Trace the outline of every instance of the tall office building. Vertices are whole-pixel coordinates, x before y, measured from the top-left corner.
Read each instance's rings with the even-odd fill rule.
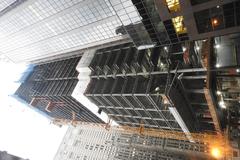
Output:
[[[28,159],[23,159],[19,157],[9,154],[5,151],[0,151],[0,160],[26,160]]]
[[[146,127],[159,128],[171,130],[183,131],[188,134],[190,132],[217,132],[221,134],[229,122],[234,122],[228,129],[233,141],[239,138],[239,125],[238,121],[239,103],[239,73],[240,61],[239,57],[240,7],[239,0],[218,1],[214,0],[93,0],[70,1],[64,0],[45,1],[16,1],[1,11],[0,24],[1,41],[0,51],[7,57],[16,62],[44,62],[34,67],[40,71],[35,70],[37,77],[45,72],[41,79],[37,78],[32,78],[35,84],[28,88],[26,84],[31,84],[31,80],[21,86],[17,93],[24,99],[52,117],[72,119],[72,112],[77,114],[77,120],[101,122],[100,117],[106,113],[112,119],[122,125],[138,126],[142,124]],[[76,55],[81,56],[80,62],[75,64],[66,60],[51,62],[51,60]],[[77,58],[71,58],[71,62],[77,60]],[[93,104],[85,103],[89,99]],[[72,73],[66,70],[71,67]],[[77,101],[77,105],[72,103]],[[190,135],[188,140],[192,140]],[[50,61],[47,65],[46,61]]]
[[[239,110],[238,103],[239,105],[239,70],[239,59],[237,55],[239,52],[238,48],[239,44],[239,34],[231,34],[197,41],[190,41],[185,43],[187,48],[170,46],[166,48],[164,47],[156,47],[148,49],[137,50],[132,43],[128,43],[96,50],[93,55],[87,54],[82,57],[88,57],[86,64],[76,68],[81,73],[87,77],[89,77],[84,88],[84,93],[93,103],[99,107],[99,112],[104,111],[114,120],[121,125],[127,125],[138,126],[142,124],[146,127],[173,130],[181,130],[187,133],[188,131],[195,132],[217,132],[221,134],[227,123],[230,141],[235,148],[239,148],[239,120],[238,116]],[[233,156],[238,157],[238,151],[233,151]],[[191,141],[191,136],[187,137]],[[229,118],[230,123],[226,122]],[[228,111],[228,118],[226,113]]]
[[[0,13],[0,30],[1,36],[0,40],[1,44],[0,52],[8,57],[15,62],[30,62],[44,60],[73,51],[100,45],[128,39],[129,37],[116,32],[116,28],[123,25],[117,13],[118,11],[114,8],[112,3],[119,2],[121,1],[97,0],[76,0],[72,1],[66,0],[52,0],[54,1],[40,0],[17,0],[15,1],[7,1],[2,2],[2,8],[4,8]],[[135,19],[124,24],[129,24],[139,19],[140,19],[137,10],[133,7],[132,2],[129,0],[124,2],[124,5],[130,6],[129,11]],[[122,1],[120,7],[124,7]],[[126,17],[130,20],[132,17]],[[70,55],[75,53],[69,53]]]
[[[102,115],[97,114],[98,109],[94,112],[92,107],[88,105],[83,105],[79,99],[74,98],[74,91],[78,83],[78,73],[76,67],[80,61],[81,57],[77,56],[79,57],[75,57],[37,65],[34,66],[31,72],[16,91],[15,96],[23,100],[34,108],[48,116],[49,118],[62,119],[67,119],[71,120],[73,119],[81,121],[96,122],[107,122],[107,115],[101,114]]]
[[[97,51],[96,56],[93,60],[91,68],[92,72],[92,79],[86,94],[94,102],[121,124],[137,125],[143,122],[146,126],[178,129],[180,128],[186,132],[191,131],[215,131],[220,133],[225,126],[225,122],[226,117],[223,103],[216,93],[218,86],[215,76],[224,70],[228,72],[226,76],[230,75],[229,70],[235,71],[239,66],[238,46],[239,40],[239,1],[223,1],[219,2],[214,0],[200,1],[191,0],[187,1],[175,0],[177,1],[166,1],[162,0],[158,1],[131,1],[142,17],[139,23],[143,24],[150,38],[150,43],[141,41],[141,37],[134,35],[133,25],[136,29],[139,26],[132,24],[123,26],[117,30],[123,34],[129,34],[133,41],[134,46],[109,48]],[[164,102],[164,93],[172,105],[161,108],[160,99]],[[154,92],[154,86],[159,95],[157,102],[150,96],[158,95]],[[123,17],[129,15],[129,13],[124,13],[125,8],[119,8]],[[145,49],[147,44],[152,44],[152,49]],[[165,116],[170,110],[171,116]],[[238,73],[233,73],[238,77]],[[172,114],[175,120],[172,120]],[[117,4],[112,7],[118,6]]]
[[[13,5],[5,8],[0,25],[3,33],[2,39],[3,43],[7,43],[0,51],[16,61],[41,61],[50,57],[59,58],[59,55],[66,55],[79,54],[79,52],[68,52],[91,47],[96,49],[96,57],[92,56],[95,51],[90,51],[93,61],[90,67],[92,74],[88,80],[91,84],[85,94],[100,108],[99,113],[103,110],[122,124],[138,124],[144,122],[147,126],[188,131],[203,131],[207,130],[220,132],[224,125],[222,117],[222,110],[217,107],[216,96],[211,93],[211,79],[208,74],[215,64],[209,59],[206,63],[204,57],[210,58],[213,52],[220,55],[221,50],[213,50],[214,46],[219,46],[218,38],[207,38],[239,32],[239,1],[223,1],[219,2],[214,0],[204,1],[189,0],[185,1],[178,0],[172,1],[121,0],[77,1],[55,1],[43,3],[31,0],[18,2],[19,5]],[[117,40],[128,41],[127,45],[112,44],[110,48],[106,47],[106,43],[119,41]],[[17,24],[8,26],[10,21]],[[117,85],[117,81],[125,85],[121,86]],[[77,88],[74,93],[77,100]],[[114,85],[111,91],[108,86]],[[161,105],[164,101],[169,104]],[[9,37],[7,41],[3,38]],[[25,17],[25,13],[30,15]],[[111,71],[112,67],[116,70]],[[125,107],[125,109],[116,107]],[[220,62],[217,66],[221,66]]]
[[[105,128],[97,127],[92,127],[92,128],[87,125],[83,125],[76,127],[69,127],[69,128],[55,156],[54,160],[88,160],[92,159],[101,160],[144,160],[148,159],[157,160],[167,160],[171,159],[178,160],[186,160],[190,159],[194,157],[198,159],[206,159],[209,154],[209,150],[208,147],[202,144],[192,143],[185,141],[179,141],[168,139],[164,139],[152,137],[145,136],[133,135],[128,134],[119,132],[115,130],[111,130],[111,128],[108,132]]]
[[[0,41],[1,43],[0,52],[8,57],[15,62],[34,62],[47,59],[66,54],[70,55],[75,54],[73,51],[101,45],[108,43],[124,40],[128,40],[133,41],[136,46],[140,48],[149,47],[156,45],[167,45],[192,40],[203,39],[210,36],[216,36],[238,32],[240,23],[239,16],[239,2],[236,0],[227,1],[207,0],[202,1],[194,0],[161,0],[157,1],[149,0],[78,0],[71,1],[65,0],[44,1],[40,0],[15,0],[5,0],[0,4],[1,8],[0,13],[0,30],[1,36]]]
[[[171,48],[165,49],[160,47],[156,47],[149,49],[138,50],[130,43],[102,49],[96,51],[94,55],[88,57],[89,62],[86,67],[89,71],[87,75],[88,79],[85,86],[84,93],[93,103],[99,107],[99,112],[104,111],[114,120],[121,125],[129,125],[138,126],[143,123],[146,127],[174,130],[180,130],[185,132],[208,131],[220,131],[221,125],[219,121],[215,124],[214,120],[211,116],[213,115],[208,107],[208,103],[212,103],[216,99],[208,94],[205,94],[207,82],[207,74],[203,64],[200,51],[194,50],[195,44],[190,42],[190,48],[193,59],[189,59],[189,63],[184,63],[183,56],[179,56],[179,52],[182,52],[182,48]],[[78,68],[80,74],[85,71]],[[170,59],[166,59],[167,55],[171,55]],[[220,118],[217,112],[216,119]],[[219,108],[212,106],[220,112]]]

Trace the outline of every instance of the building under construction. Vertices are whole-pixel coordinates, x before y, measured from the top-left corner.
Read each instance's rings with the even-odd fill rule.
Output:
[[[183,57],[178,54],[184,54],[181,45],[172,45],[167,48],[161,47],[156,47],[149,49],[138,50],[134,47],[128,44],[103,49],[96,52],[89,67],[92,70],[91,75],[91,80],[86,90],[85,95],[90,99],[104,111],[113,119],[118,123],[124,125],[138,125],[142,123],[147,127],[180,130],[187,132],[192,131],[220,131],[220,123],[218,114],[215,121],[212,119],[208,103],[213,103],[214,99],[211,94],[209,89],[205,95],[204,89],[207,84],[207,75],[206,70],[201,62],[202,60],[200,51],[196,51],[194,43],[189,43],[187,50],[190,55],[194,58],[185,63]]]
[[[15,94],[20,98],[27,102],[33,107],[41,111],[47,115],[52,118],[73,119],[73,112],[75,115],[76,120],[95,122],[104,122],[96,116],[79,102],[75,99],[72,96],[73,91],[76,86],[78,82],[78,73],[75,69],[81,57],[75,57],[73,58],[66,59],[44,64],[36,65],[33,69],[32,73],[28,77],[21,85]]]
[[[218,135],[226,133],[234,147],[240,148],[240,121],[239,117],[240,87],[239,77],[240,73],[240,0],[227,0],[223,1],[213,0],[114,0],[57,1],[41,3],[40,1],[29,0],[27,1],[17,1],[11,6],[0,12],[0,27],[3,34],[0,38],[0,52],[16,62],[32,62],[36,63],[31,74],[25,80],[16,92],[16,95],[38,110],[55,119],[61,120],[65,119],[100,123],[104,122],[109,124],[112,119],[114,123],[135,127],[158,128],[173,131],[181,131],[185,133],[189,141],[193,141],[190,132],[212,133]],[[25,21],[18,22],[23,16]],[[12,25],[13,21],[17,25]],[[152,155],[156,155],[153,151]]]
[[[17,95],[31,105],[53,118],[69,119],[73,119],[92,122],[103,122],[99,116],[105,113],[118,124],[138,126],[143,123],[146,127],[183,131],[187,133],[191,132],[206,131],[221,132],[224,127],[223,113],[221,109],[217,104],[215,84],[212,84],[210,79],[212,74],[208,74],[206,67],[203,57],[204,54],[209,55],[214,44],[213,40],[210,39],[197,46],[197,42],[185,43],[185,49],[179,44],[171,45],[167,47],[155,47],[148,49],[137,50],[132,42],[96,50],[87,51],[79,57],[74,57],[70,58],[37,65],[34,67],[32,72],[16,92]],[[97,108],[97,112],[93,112],[89,106],[83,100],[85,95],[93,104]],[[192,58],[184,58],[184,54],[190,54]],[[197,51],[196,47],[200,47]]]

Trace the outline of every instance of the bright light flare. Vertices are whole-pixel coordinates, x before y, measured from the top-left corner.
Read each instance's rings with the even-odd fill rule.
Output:
[[[213,24],[217,25],[218,24],[218,20],[216,19],[214,19],[213,22]]]
[[[217,93],[216,91],[217,95],[221,95],[221,91],[217,91]]]
[[[218,158],[217,159],[222,157],[222,153],[221,149],[217,147],[213,147],[211,150],[211,154],[214,158]]]
[[[217,27],[220,23],[218,19],[219,18],[214,18],[210,21],[212,21],[212,25],[213,27]]]
[[[221,65],[217,63],[215,66],[217,67],[215,68],[219,68],[220,66]]]
[[[221,108],[226,109],[226,105],[225,105],[224,101],[220,101],[219,104]]]
[[[221,45],[217,44],[216,43],[215,48],[219,49],[217,48],[220,48],[220,46]]]
[[[183,52],[185,52],[187,50],[186,47],[182,47]]]

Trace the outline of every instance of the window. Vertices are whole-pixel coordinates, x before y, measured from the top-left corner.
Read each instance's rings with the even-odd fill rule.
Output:
[[[100,150],[103,150],[104,148],[103,144],[102,146],[101,144]]]
[[[183,16],[177,16],[179,17],[172,18],[172,20],[175,30],[177,34],[182,34],[187,32],[186,27],[184,25],[183,19],[184,21]]]
[[[239,7],[240,2],[235,2],[231,3],[228,3],[221,6],[217,6],[212,8],[199,11],[194,13],[194,15],[198,30],[199,33],[204,33],[222,29],[231,27],[238,26],[240,25],[240,15]]]
[[[73,157],[74,153],[72,152],[70,152],[68,156],[69,160],[70,159]]]
[[[93,150],[93,147],[92,144],[89,148],[89,150]]]
[[[96,144],[95,149],[96,150],[98,150],[99,146],[99,144]]]
[[[75,147],[79,145],[81,141],[77,140],[73,143],[74,148]]]
[[[180,11],[180,5],[179,0],[166,0],[166,3],[168,8],[171,14],[172,13]]]
[[[83,160],[87,160],[87,156],[84,156]]]
[[[80,136],[83,132],[83,130],[81,128],[78,133]]]

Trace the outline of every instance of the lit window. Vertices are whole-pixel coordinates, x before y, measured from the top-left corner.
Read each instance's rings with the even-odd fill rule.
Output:
[[[166,3],[168,8],[170,12],[176,12],[180,10],[180,5],[179,0],[166,0]]]
[[[182,34],[187,32],[185,25],[184,27],[183,16],[177,16],[179,17],[172,18],[172,20],[175,30],[177,34]]]

